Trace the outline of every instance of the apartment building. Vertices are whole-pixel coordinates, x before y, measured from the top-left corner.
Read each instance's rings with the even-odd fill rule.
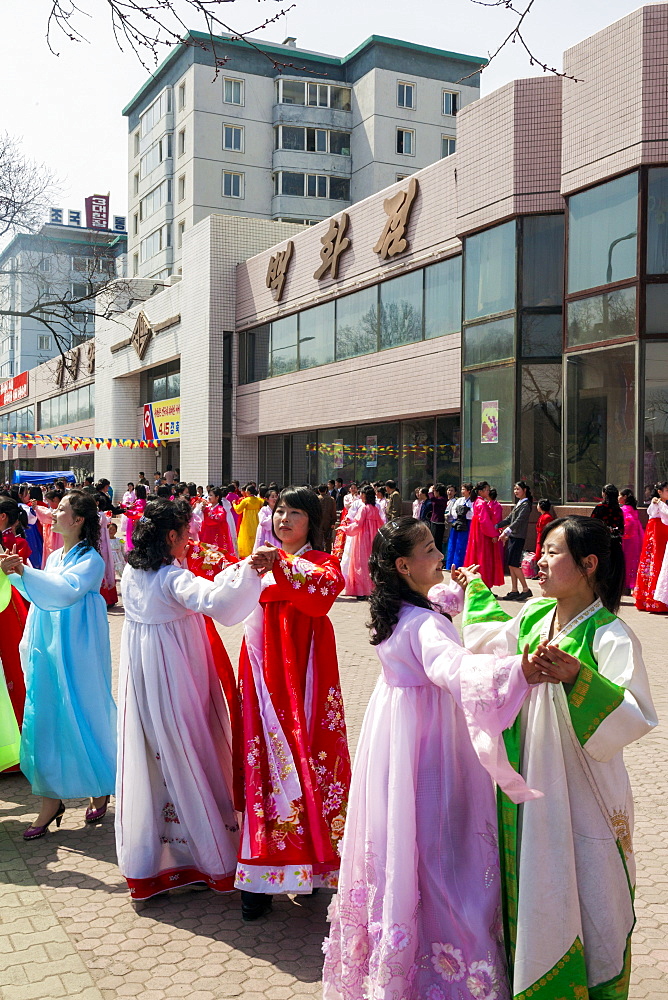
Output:
[[[486,60],[374,35],[343,58],[299,49],[293,37],[280,45],[221,36],[212,52],[208,35],[192,32],[178,45],[124,109],[129,128],[129,274],[160,279],[180,273],[184,232],[212,213],[260,218],[309,225],[320,221],[455,151],[457,112],[479,97],[479,70]],[[216,70],[214,60],[223,60],[222,69]]]

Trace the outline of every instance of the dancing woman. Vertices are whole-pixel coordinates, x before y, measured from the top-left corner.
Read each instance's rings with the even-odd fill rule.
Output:
[[[635,604],[639,610],[654,613],[668,613],[668,587],[659,593],[658,584],[662,569],[667,562],[666,554],[668,550],[668,480],[655,485],[648,509],[648,523],[646,528],[637,572],[635,594]]]

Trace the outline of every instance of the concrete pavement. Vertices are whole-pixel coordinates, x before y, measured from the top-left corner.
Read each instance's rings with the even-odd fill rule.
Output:
[[[22,775],[0,777],[0,997],[4,1000],[44,1000],[66,996],[82,1000],[114,1000],[118,997],[158,1000],[182,997],[197,1000],[240,997],[244,1000],[287,1000],[320,994],[321,944],[327,932],[325,917],[329,893],[307,898],[277,897],[271,917],[256,924],[245,925],[240,921],[238,893],[220,897],[208,891],[177,890],[173,895],[156,897],[135,912],[116,866],[113,835],[113,799],[106,822],[90,829],[84,825],[85,803],[69,803],[60,829],[33,843],[23,843],[21,832],[37,813],[36,804]],[[665,1000],[668,990],[668,729],[662,724],[651,735],[628,749],[626,757],[635,791],[638,880],[632,1000]],[[366,635],[367,604],[345,598],[337,600],[332,616],[336,631],[351,748],[356,744],[364,711],[378,673],[378,662]],[[626,598],[621,614],[642,640],[660,718],[668,719],[668,619],[638,613]],[[114,663],[117,659],[123,611],[110,613]],[[222,631],[233,662],[241,640],[240,627]]]

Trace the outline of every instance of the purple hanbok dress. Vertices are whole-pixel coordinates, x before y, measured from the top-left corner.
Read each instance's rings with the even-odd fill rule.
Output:
[[[492,777],[519,801],[537,796],[510,769],[501,734],[514,720],[529,690],[518,657],[473,656],[465,651],[453,623],[441,613],[405,604],[392,635],[377,647],[383,670],[367,708],[355,761],[343,844],[338,893],[330,906],[331,931],[325,944],[324,993],[325,1000],[459,1000],[463,997],[507,999],[509,992],[503,944],[495,794]],[[456,585],[434,587],[429,596],[451,614],[461,610],[464,592]]]

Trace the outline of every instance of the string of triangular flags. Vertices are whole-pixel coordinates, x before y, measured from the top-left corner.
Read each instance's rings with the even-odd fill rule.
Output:
[[[130,448],[158,448],[166,446],[168,442],[159,439],[149,440],[125,438],[113,438],[67,435],[54,435],[42,433],[18,432],[2,432],[0,436],[0,443],[3,449],[14,447],[24,447],[30,449],[36,446],[41,447],[51,447],[65,451],[70,450],[89,449],[93,447],[97,450],[104,446],[108,449],[119,447]]]

